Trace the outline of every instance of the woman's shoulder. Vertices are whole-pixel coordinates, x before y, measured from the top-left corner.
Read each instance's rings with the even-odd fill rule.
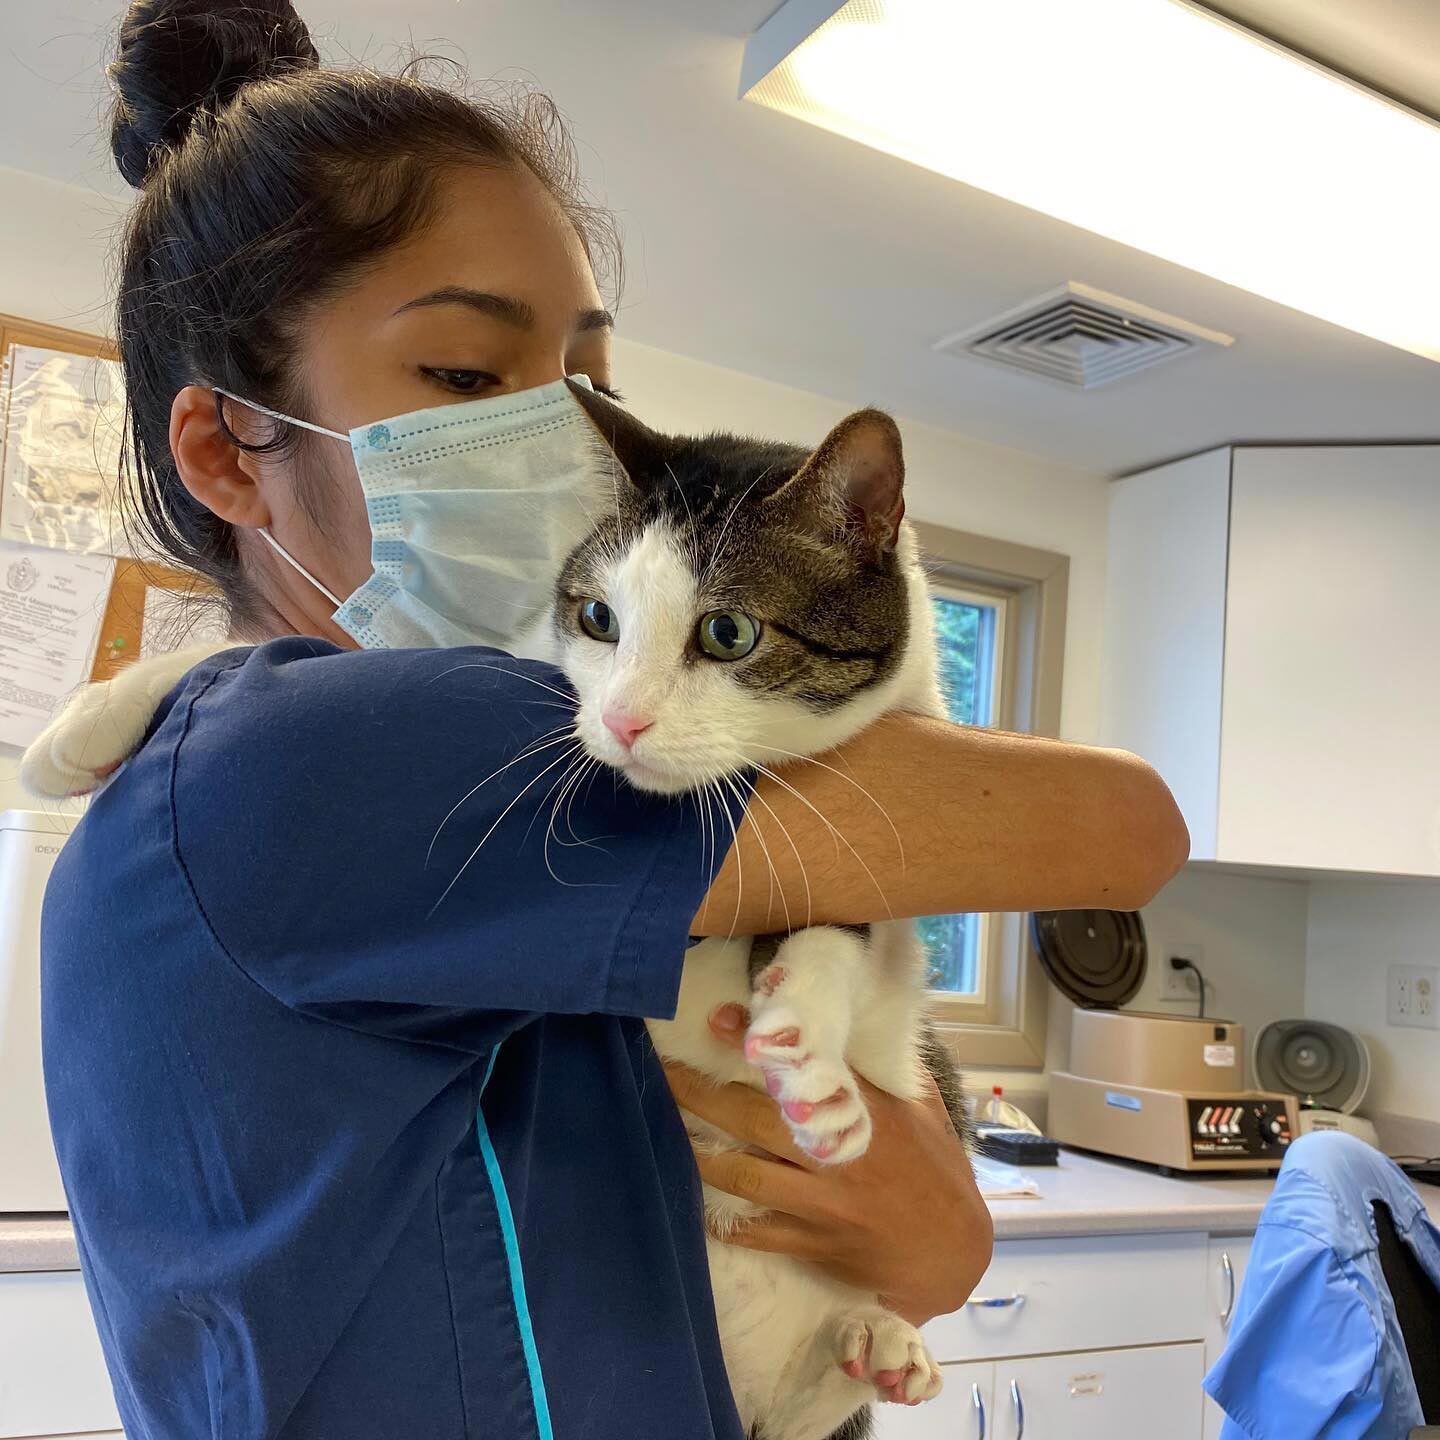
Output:
[[[224,786],[242,793],[315,793],[317,786],[330,785],[336,793],[394,795],[406,775],[465,774],[492,756],[497,765],[557,725],[556,706],[570,703],[562,676],[548,667],[485,648],[355,651],[307,637],[285,637],[249,649],[225,650],[191,669],[167,699],[170,709],[146,742],[169,754],[175,780],[207,791]]]
[[[397,744],[415,744],[462,726],[471,730],[479,746],[485,719],[498,722],[511,740],[530,727],[553,729],[555,705],[569,704],[571,691],[558,670],[487,648],[350,650],[311,637],[284,637],[249,649],[225,651],[189,671],[174,698],[189,707],[188,726],[239,742],[277,743],[304,735],[323,736],[342,748],[382,729]]]

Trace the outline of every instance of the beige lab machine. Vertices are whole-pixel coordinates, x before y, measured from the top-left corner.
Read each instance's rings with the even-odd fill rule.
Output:
[[[1298,1128],[1294,1096],[1246,1089],[1244,1027],[1223,1020],[1184,1018],[1107,1009],[1080,1009],[1072,1013],[1070,1070],[1052,1073],[1047,1131],[1059,1143],[1177,1171],[1277,1170]]]

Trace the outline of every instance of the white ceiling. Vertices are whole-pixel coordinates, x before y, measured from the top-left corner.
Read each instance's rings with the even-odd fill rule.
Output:
[[[476,77],[528,78],[550,90],[574,124],[593,189],[618,211],[627,239],[628,284],[621,313],[622,333],[644,342],[854,402],[867,402],[1039,455],[1115,473],[1235,439],[1415,439],[1440,437],[1440,366],[1339,329],[735,99],[743,40],[774,8],[769,0],[304,0],[301,8],[329,56],[392,64],[399,44],[464,56]],[[930,352],[935,338],[973,325],[1068,280],[1082,281],[1238,337],[1232,349],[1194,356],[1096,392],[1080,393]],[[7,1],[0,47],[0,162],[81,185],[114,186],[99,129],[106,99],[99,67],[122,7],[120,0]],[[1408,100],[1440,110],[1440,2],[1424,0],[1235,0],[1222,6]]]

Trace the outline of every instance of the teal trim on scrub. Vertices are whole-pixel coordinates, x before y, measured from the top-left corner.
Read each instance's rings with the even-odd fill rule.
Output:
[[[546,1392],[527,1299],[516,1229],[501,1168],[488,1131],[482,1108],[477,1105],[476,1120],[477,1139],[494,1196],[502,1232],[515,1310],[528,1372],[539,1440],[554,1440]],[[481,1098],[491,1077],[499,1052],[498,1044],[492,1051],[481,1086]]]

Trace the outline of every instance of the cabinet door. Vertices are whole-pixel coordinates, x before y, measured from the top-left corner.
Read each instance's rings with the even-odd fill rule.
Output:
[[[1202,1421],[1200,1384],[1203,1376],[1203,1345],[1195,1343],[1138,1349],[1070,1354],[997,1363],[992,1440],[1199,1440]]]
[[[976,1364],[952,1364],[942,1366],[945,1386],[934,1400],[913,1407],[889,1404],[877,1405],[873,1411],[872,1440],[992,1440],[996,1434],[992,1403],[995,1366],[987,1362]]]
[[[120,1422],[81,1276],[78,1272],[0,1274],[0,1437],[33,1437],[51,1434],[82,1435],[119,1429]]]
[[[1435,720],[1440,704],[1440,446],[1239,448],[1234,451],[1222,716],[1217,859],[1228,862],[1426,876],[1440,875],[1440,768],[1434,764]]]
[[[1208,1314],[1205,1353],[1205,1366],[1207,1373],[1223,1351],[1227,1340],[1229,1324],[1240,1289],[1254,1236],[1212,1236],[1210,1242],[1209,1255]],[[1204,1440],[1218,1440],[1224,1420],[1224,1412],[1206,1395],[1203,1400],[1204,1424]]]
[[[1196,456],[1115,482],[1110,486],[1100,738],[1103,744],[1133,751],[1153,764],[1171,788],[1189,829],[1194,860],[1215,860],[1229,506],[1231,453],[1227,448]]]

